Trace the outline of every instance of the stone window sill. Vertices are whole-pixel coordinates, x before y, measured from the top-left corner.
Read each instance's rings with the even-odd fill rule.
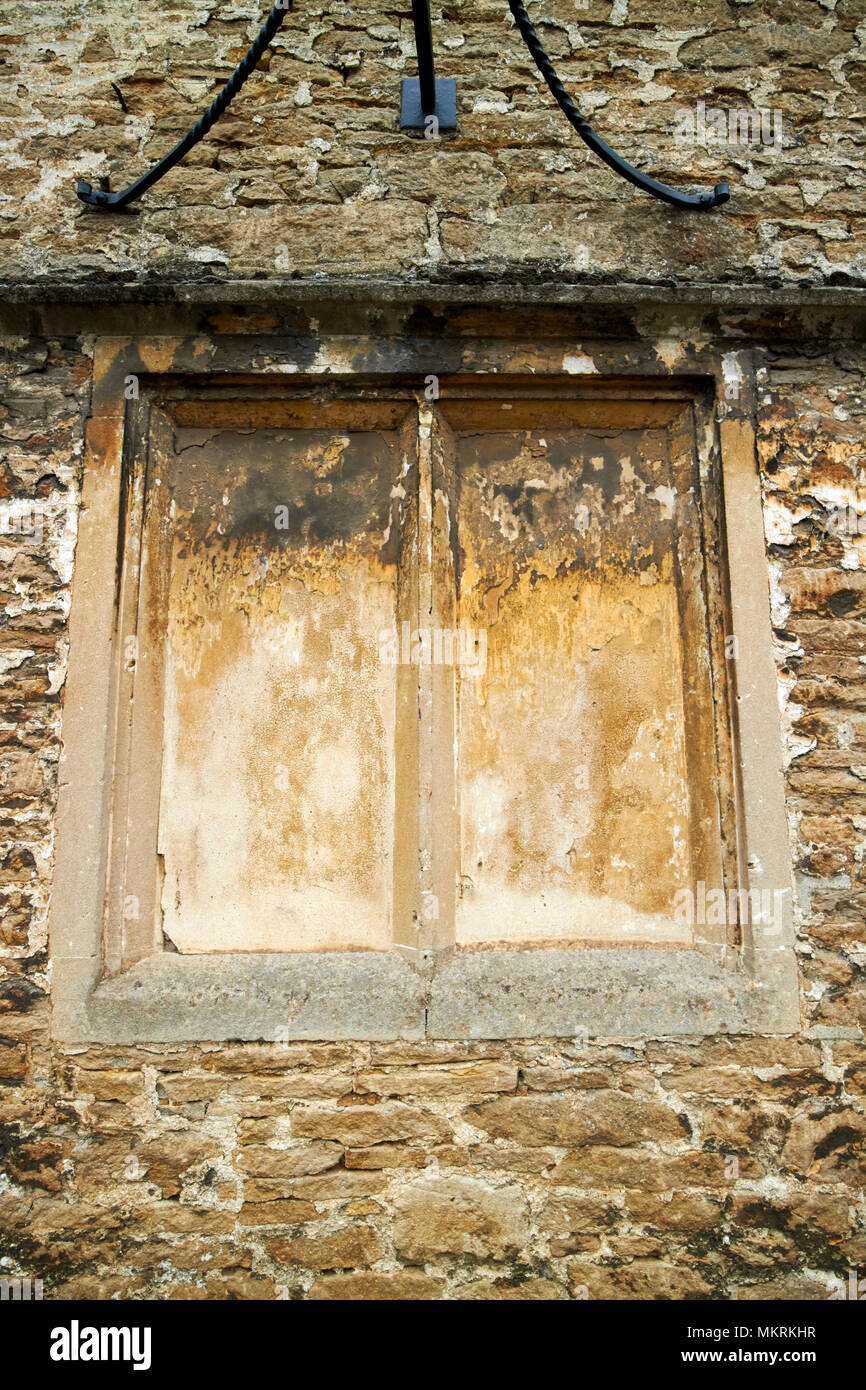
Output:
[[[720,960],[691,949],[591,948],[452,951],[442,955],[425,975],[395,952],[266,954],[156,955],[90,988],[74,1017],[69,1017],[70,1036],[108,1043],[220,1040],[266,1041],[512,1038],[536,1036],[620,1037],[793,1032],[797,1027],[795,968],[790,951],[780,945]],[[96,962],[81,962],[95,972]]]

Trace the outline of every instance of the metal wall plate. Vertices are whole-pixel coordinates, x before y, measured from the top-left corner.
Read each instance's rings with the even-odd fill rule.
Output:
[[[421,106],[420,83],[419,78],[408,78],[402,80],[400,129],[415,129],[424,130],[426,119]],[[436,78],[435,83],[436,98],[435,115],[438,121],[439,130],[455,130],[457,125],[456,102],[456,79]]]

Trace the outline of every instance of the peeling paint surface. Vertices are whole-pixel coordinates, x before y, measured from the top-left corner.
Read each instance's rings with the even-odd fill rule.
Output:
[[[460,680],[457,760],[461,816],[461,883],[456,938],[465,945],[500,940],[596,939],[650,942],[690,942],[691,928],[673,920],[675,891],[691,882],[690,801],[683,702],[682,634],[674,569],[671,475],[663,431],[596,435],[578,429],[459,436],[460,624],[489,628],[486,672]]]
[[[390,889],[394,791],[394,673],[379,660],[378,633],[395,624],[396,568],[388,552],[391,493],[401,467],[394,433],[310,431],[291,434],[219,435],[179,447],[168,620],[164,762],[159,843],[165,866],[162,900],[164,933],[180,951],[375,948],[390,945]],[[275,513],[287,507],[287,528],[275,528]]]
[[[162,612],[150,615],[149,639],[156,651],[165,627],[162,773],[159,816],[162,933],[179,952],[389,948],[418,897],[441,899],[441,929],[459,945],[599,941],[623,944],[693,944],[693,926],[676,914],[677,893],[702,877],[718,878],[718,845],[707,848],[695,744],[711,750],[712,726],[686,711],[686,687],[712,684],[703,610],[684,600],[700,545],[692,459],[675,454],[669,427],[588,428],[570,406],[467,401],[440,409],[344,402],[279,406],[305,428],[275,429],[249,406],[249,429],[207,428],[184,406],[168,460],[170,546]],[[454,640],[432,639],[420,661],[417,635],[435,614],[452,616]],[[404,835],[430,796],[432,816],[415,852]],[[455,660],[457,633],[473,633],[485,660]],[[411,463],[430,443],[442,456],[431,476]],[[423,867],[443,857],[450,867],[431,889]],[[383,659],[382,635],[403,631],[391,660]],[[397,703],[417,704],[417,715],[398,729]],[[442,662],[446,664],[425,695],[425,664]],[[407,898],[395,886],[404,873],[421,876]]]

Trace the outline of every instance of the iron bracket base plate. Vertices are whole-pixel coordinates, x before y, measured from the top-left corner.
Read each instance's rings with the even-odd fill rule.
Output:
[[[401,129],[411,129],[424,130],[428,128],[425,122],[431,118],[425,117],[421,105],[419,78],[409,78],[402,81],[400,125]],[[457,123],[456,100],[456,79],[435,78],[436,105],[434,114],[438,120],[438,130],[455,130]]]

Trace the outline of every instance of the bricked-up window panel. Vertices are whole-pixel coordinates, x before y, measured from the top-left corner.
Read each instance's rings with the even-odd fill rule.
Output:
[[[396,625],[400,489],[405,457],[396,416],[406,413],[406,404],[339,420],[340,410],[327,411],[314,428],[249,432],[178,430],[171,472],[171,549],[165,605],[163,762],[157,839],[163,866],[161,908],[163,934],[180,952],[390,947],[395,795],[395,671],[380,660],[379,632]]]
[[[486,660],[483,670],[458,669],[457,786],[460,826],[457,943],[581,940],[688,944],[694,936],[689,913],[676,910],[697,881],[719,888],[724,878],[699,493],[690,433],[680,427],[615,428],[587,428],[566,405],[443,405],[442,457],[451,455],[457,542],[458,623],[485,634]]]
[[[702,944],[713,933],[677,907],[679,897],[726,886],[727,777],[713,686],[723,664],[710,639],[716,579],[708,563],[690,409],[681,400],[656,404],[474,399],[419,404],[404,400],[295,401],[282,407],[282,427],[269,415],[176,411],[168,445],[154,444],[143,512],[143,559],[137,617],[140,658],[134,684],[129,811],[140,849],[120,864],[124,900],[147,906],[148,852],[157,865],[150,926],[124,918],[119,958],[128,961],[160,945],[183,953],[468,948],[504,943]],[[149,838],[135,799],[136,762],[157,767]]]

